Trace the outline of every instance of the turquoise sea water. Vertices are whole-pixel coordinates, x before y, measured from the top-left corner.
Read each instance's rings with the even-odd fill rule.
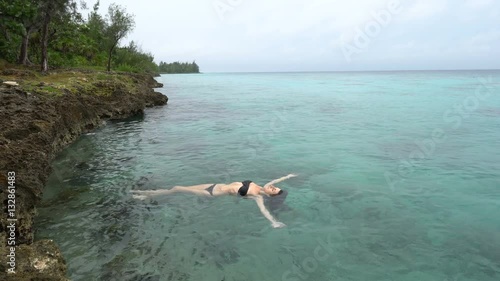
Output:
[[[74,280],[405,280],[421,281],[500,280],[500,71],[458,71],[444,72],[270,73],[170,75],[157,78],[166,86],[159,90],[170,97],[168,106],[146,110],[145,116],[112,123],[82,137],[58,156],[36,220],[36,239],[51,238],[59,244],[68,263],[69,276]],[[231,197],[208,198],[179,194],[150,201],[138,201],[131,198],[128,190],[166,188],[178,185],[240,181],[249,179],[261,184],[290,173],[300,175],[277,185],[288,190],[287,210],[275,214],[287,227],[273,230],[252,201]]]

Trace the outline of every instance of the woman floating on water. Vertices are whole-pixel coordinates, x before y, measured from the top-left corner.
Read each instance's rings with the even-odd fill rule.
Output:
[[[236,195],[250,198],[255,200],[261,212],[271,223],[274,228],[277,228],[286,226],[285,224],[278,221],[273,217],[264,205],[264,196],[268,197],[285,196],[287,192],[273,185],[275,184],[296,176],[295,174],[290,174],[288,175],[274,180],[266,184],[262,187],[256,184],[251,181],[235,182],[228,184],[203,184],[192,186],[176,186],[167,190],[163,189],[157,190],[131,190],[134,198],[143,200],[149,197],[160,195],[167,195],[178,192],[191,193],[198,195],[207,196]]]

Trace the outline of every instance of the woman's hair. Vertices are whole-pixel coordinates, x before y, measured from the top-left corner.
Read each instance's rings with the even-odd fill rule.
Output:
[[[288,207],[284,203],[288,194],[288,192],[287,191],[282,189],[278,194],[271,196],[264,196],[264,202],[266,206],[271,212],[281,210]]]

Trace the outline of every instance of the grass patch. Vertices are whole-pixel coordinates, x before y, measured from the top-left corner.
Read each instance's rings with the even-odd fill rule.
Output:
[[[0,72],[0,79],[6,81],[15,81],[19,83],[20,88],[28,92],[59,96],[68,93],[78,93],[102,96],[110,95],[115,92],[136,93],[138,89],[137,85],[138,79],[125,73],[111,73],[99,71],[79,70],[70,69],[63,71],[59,70],[46,74],[41,74],[40,72],[19,67],[19,68],[4,70]]]
[[[111,77],[110,76],[102,73],[98,73],[96,76],[96,79],[99,80],[107,80]]]

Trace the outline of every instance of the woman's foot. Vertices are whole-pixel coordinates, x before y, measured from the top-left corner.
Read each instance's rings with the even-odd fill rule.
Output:
[[[148,196],[144,195],[137,195],[133,194],[132,197],[135,199],[144,200],[148,198]]]

